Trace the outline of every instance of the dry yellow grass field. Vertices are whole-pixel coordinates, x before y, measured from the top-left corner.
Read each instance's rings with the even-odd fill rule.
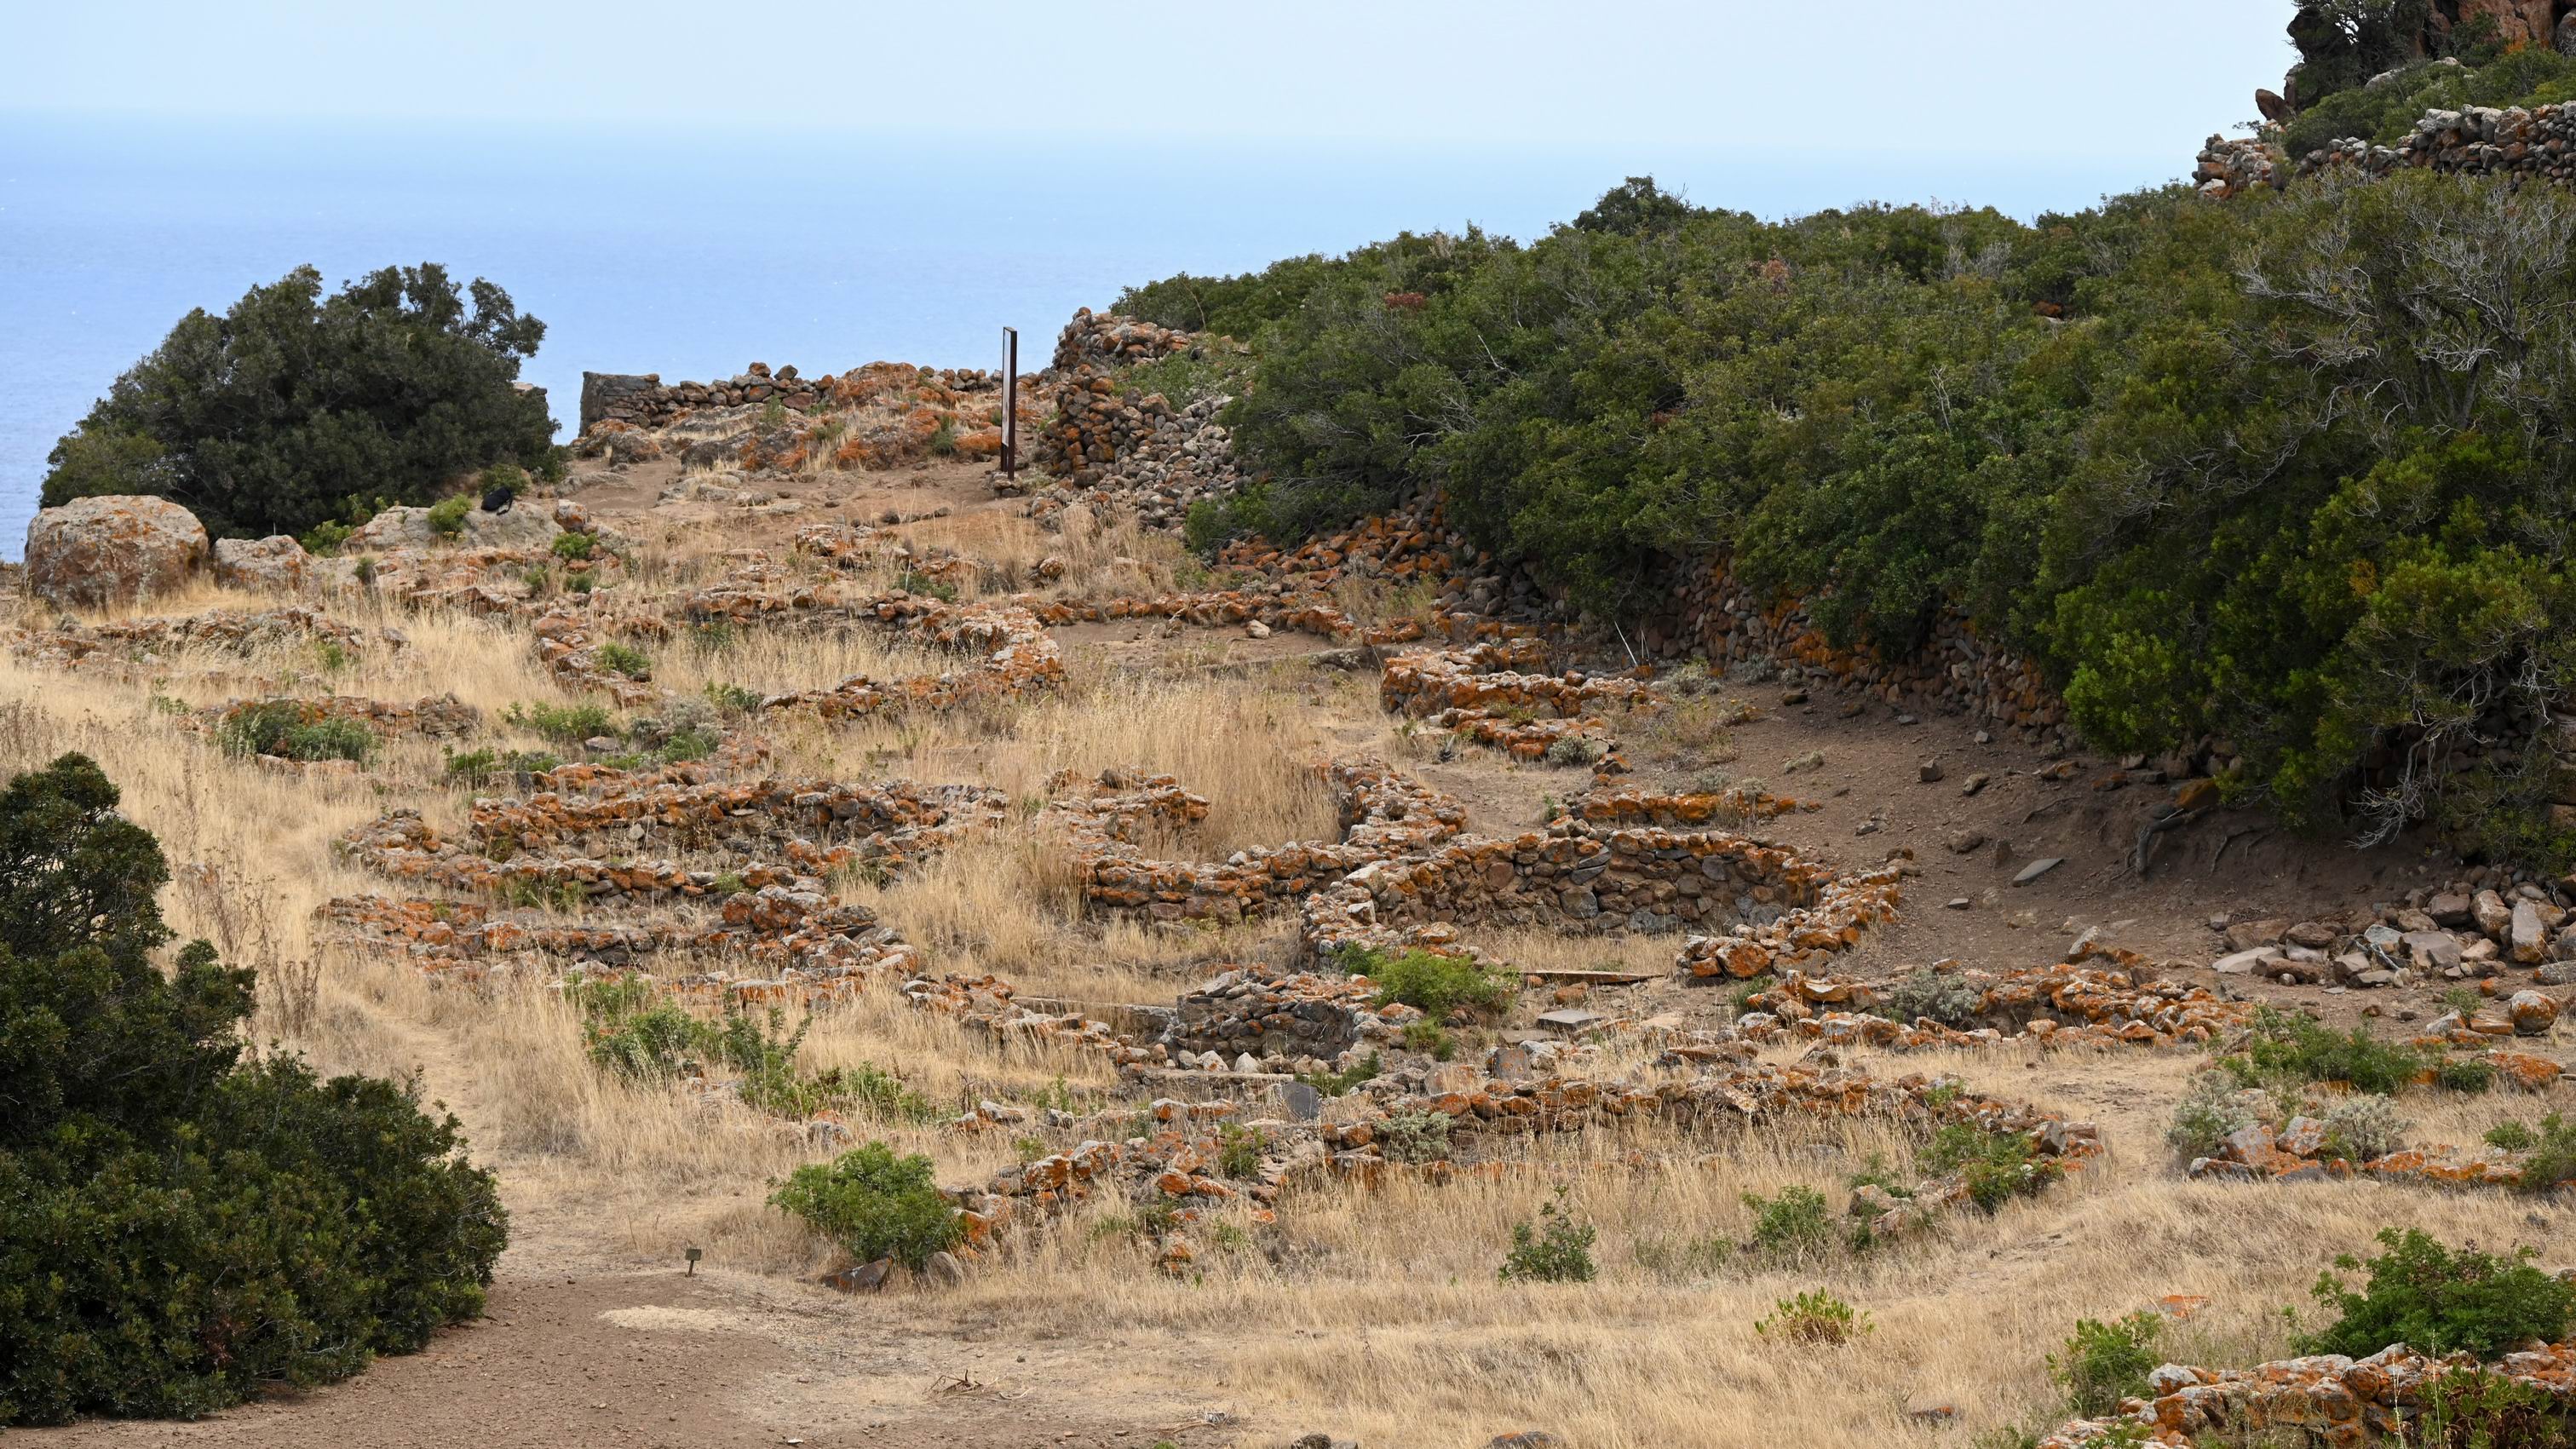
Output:
[[[703,1386],[747,1427],[809,1443],[1276,1445],[1316,1428],[1380,1449],[1452,1449],[1535,1426],[1583,1449],[1794,1444],[1829,1449],[1968,1444],[2066,1417],[2047,1365],[2077,1320],[2131,1314],[2165,1295],[2205,1295],[2207,1307],[2167,1332],[2166,1357],[2226,1365],[2281,1355],[2319,1268],[2394,1224],[2492,1248],[2563,1243],[2576,1222],[2556,1200],[2363,1182],[2238,1187],[2184,1181],[2161,1133],[2198,1059],[2171,1052],[1996,1050],[1847,1060],[1892,1075],[1954,1073],[1973,1088],[2099,1122],[2109,1150],[2062,1186],[1876,1252],[1782,1261],[1725,1248],[1751,1231],[1747,1195],[1841,1186],[1875,1161],[1902,1173],[1918,1142],[1864,1119],[1761,1132],[1635,1126],[1522,1145],[1496,1173],[1295,1188],[1271,1225],[1240,1217],[1179,1277],[1160,1271],[1129,1205],[1105,1200],[1007,1238],[957,1286],[847,1299],[812,1284],[832,1250],[764,1203],[770,1182],[835,1144],[713,1090],[627,1083],[594,1067],[562,994],[534,975],[441,986],[397,955],[326,939],[314,914],[328,898],[385,888],[334,850],[340,835],[396,806],[456,829],[469,797],[443,774],[447,748],[538,746],[501,717],[513,703],[572,704],[516,624],[350,599],[329,606],[369,642],[342,654],[291,642],[244,653],[199,649],[66,672],[0,653],[0,765],[16,770],[76,749],[98,760],[174,861],[171,923],[263,973],[259,1034],[329,1070],[408,1075],[465,1119],[476,1157],[496,1168],[518,1225],[495,1313],[525,1284],[594,1275],[643,1286],[600,1324],[661,1323],[651,1351],[685,1364],[696,1321],[651,1293],[716,1294],[731,1333],[817,1373],[770,1372]],[[1177,674],[1092,662],[1056,691],[1006,703],[836,725],[785,716],[759,725],[784,775],[996,785],[1013,804],[1005,827],[887,880],[846,872],[831,886],[893,926],[936,973],[1003,975],[1026,996],[1105,1005],[1163,1005],[1222,962],[1284,957],[1292,924],[1154,928],[1086,913],[1061,844],[1033,822],[1055,776],[1130,767],[1169,774],[1214,803],[1204,829],[1154,842],[1177,859],[1217,860],[1246,847],[1335,839],[1340,821],[1315,767],[1357,745],[1400,752],[1407,741],[1375,708],[1372,679],[1286,667]],[[987,1099],[1100,1107],[1141,1103],[1096,1054],[976,1032],[878,988],[814,1010],[803,1051],[814,1067],[884,1067],[948,1114]],[[472,741],[398,740],[365,772],[297,772],[231,756],[174,714],[268,692],[459,697],[486,717]],[[1014,516],[967,512],[914,527],[912,545],[956,547],[1021,580],[1048,554],[1069,561],[1058,588],[1110,596],[1172,585],[1169,542],[1082,515],[1047,533]],[[718,682],[778,691],[942,668],[938,657],[878,641],[748,633],[721,647],[663,646],[656,681],[685,696]],[[1513,1231],[1558,1191],[1597,1233],[1595,1282],[1532,1286],[1496,1276]],[[1476,944],[1533,970],[1667,971],[1671,941],[1472,931]],[[1485,754],[1416,762],[1500,829],[1522,826],[1562,779]],[[930,1155],[944,1184],[976,1183],[1024,1153],[1013,1136],[891,1119],[851,1122],[852,1133]],[[1858,1305],[1874,1329],[1839,1349],[1783,1343],[1755,1329],[1777,1300],[1822,1287]],[[1711,706],[1664,725],[1651,740],[1680,776],[1726,762],[1758,726]],[[2461,1142],[2546,1100],[2410,1099],[2420,1138]],[[1848,857],[1869,790],[1801,829]],[[1634,1010],[1711,1011],[1721,994],[1651,985]],[[1653,1076],[1652,1051],[1631,1045],[1604,1054],[1604,1071]],[[2045,964],[2055,942],[1988,932],[2027,956],[1993,965]],[[206,591],[155,612],[274,602]],[[1041,1404],[1097,1438],[1063,1441],[1033,1417]],[[706,577],[712,557],[649,563],[663,578]],[[1421,603],[1378,590],[1349,604],[1384,616]],[[1764,738],[1755,759],[1814,749],[1811,737]],[[961,1372],[977,1392],[932,1394],[919,1385]],[[683,1246],[706,1254],[696,1279],[673,1272]],[[668,976],[715,964],[680,956],[654,966]],[[2034,911],[2095,907],[2033,892]]]

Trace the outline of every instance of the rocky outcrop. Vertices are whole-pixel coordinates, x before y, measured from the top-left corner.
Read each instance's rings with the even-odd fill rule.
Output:
[[[541,508],[514,508],[496,515],[475,507],[464,514],[457,534],[443,534],[433,525],[429,508],[398,506],[381,511],[347,538],[340,551],[352,556],[401,551],[423,551],[445,545],[544,552],[563,531]]]
[[[36,597],[61,607],[93,610],[139,603],[183,588],[209,556],[209,535],[192,513],[165,498],[146,496],[105,496],[76,499],[62,506],[40,510],[29,523],[24,555],[26,587]]]
[[[258,540],[220,539],[213,544],[213,575],[219,585],[265,593],[297,593],[305,587],[311,574],[311,558],[296,538],[281,534]]]

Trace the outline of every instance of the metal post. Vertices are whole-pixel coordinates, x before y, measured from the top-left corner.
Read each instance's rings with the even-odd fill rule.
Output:
[[[1017,336],[1016,329],[1006,325],[1003,329],[1005,338],[1005,360],[1002,393],[1003,397],[1002,439],[1000,456],[1001,471],[1005,478],[1014,477],[1017,469],[1017,393],[1018,389]]]

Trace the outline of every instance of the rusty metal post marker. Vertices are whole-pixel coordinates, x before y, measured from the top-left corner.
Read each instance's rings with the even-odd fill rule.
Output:
[[[691,1246],[684,1249],[684,1257],[688,1266],[684,1276],[694,1277],[694,1268],[703,1256],[702,1249],[695,1246]]]
[[[1000,471],[1006,479],[1015,477],[1018,464],[1017,445],[1018,340],[1016,328],[1005,326],[1003,330],[1005,343],[1005,356],[1002,386],[1003,395],[1001,429]]]

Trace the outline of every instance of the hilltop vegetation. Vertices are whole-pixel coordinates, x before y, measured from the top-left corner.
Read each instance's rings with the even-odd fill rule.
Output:
[[[439,265],[374,271],[326,298],[320,273],[308,266],[248,293],[220,318],[199,308],[181,319],[161,345],[127,371],[51,453],[41,501],[49,508],[83,496],[149,494],[186,506],[216,537],[300,533],[355,510],[359,522],[380,506],[427,503],[466,475],[497,463],[558,472],[545,406],[514,387],[520,363],[538,350],[545,324],[519,312],[502,288],[478,278],[463,292]]]
[[[2576,380],[2576,281],[2562,265],[2576,210],[2562,190],[2411,174],[2370,187],[2324,182],[2217,206],[2177,186],[2023,224],[1994,212],[1871,206],[1779,223],[1688,206],[1639,178],[1532,244],[1482,234],[1405,235],[1335,259],[1297,258],[1245,278],[1174,278],[1127,291],[1118,307],[1162,324],[1230,330],[1253,342],[1259,374],[1227,416],[1256,487],[1193,518],[1192,541],[1299,536],[1432,489],[1478,542],[1531,564],[1605,617],[1643,610],[1661,595],[1673,561],[1727,551],[1755,586],[1822,596],[1819,621],[1842,638],[1909,650],[1947,607],[2043,664],[2087,738],[2109,751],[2162,752],[2218,736],[2244,761],[2233,787],[2303,821],[2380,834],[2429,809],[2489,850],[2560,857],[2545,754],[2459,749],[2501,719],[2534,717],[2572,681],[2569,511],[2576,456],[2565,399]]]

